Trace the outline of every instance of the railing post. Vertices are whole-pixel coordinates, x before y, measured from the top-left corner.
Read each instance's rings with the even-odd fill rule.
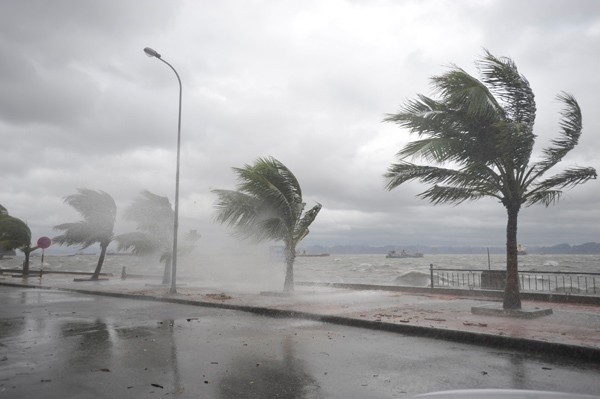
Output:
[[[433,265],[431,262],[430,267],[430,273],[431,287],[433,290],[434,286],[434,280],[433,269]]]

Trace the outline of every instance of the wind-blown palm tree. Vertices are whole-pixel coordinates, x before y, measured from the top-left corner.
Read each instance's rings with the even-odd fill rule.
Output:
[[[39,248],[36,246],[31,246],[31,230],[23,220],[10,216],[5,208],[0,205],[0,250],[12,251],[17,249],[23,252],[25,256],[25,259],[23,263],[23,275],[25,276],[29,275],[30,253]]]
[[[296,255],[296,246],[309,232],[308,226],[313,222],[321,208],[319,203],[303,214],[306,205],[303,201],[301,188],[296,178],[288,168],[275,158],[258,158],[253,165],[247,165],[243,168],[232,168],[238,177],[239,184],[236,191],[232,190],[212,190],[219,197],[216,206],[217,211],[216,220],[221,223],[225,223],[235,228],[238,236],[245,239],[252,238],[258,242],[266,240],[282,240],[285,246],[286,272],[284,286],[284,292],[293,291],[294,287],[293,267]]]
[[[158,252],[160,256],[160,262],[164,263],[163,284],[169,284],[171,279],[173,241],[173,227],[174,211],[167,197],[162,197],[144,189],[124,213],[126,219],[133,221],[137,224],[136,231],[117,235],[115,238],[119,245],[118,250],[131,250],[134,255],[145,255]],[[193,250],[193,243],[201,237],[195,231],[191,231],[184,238],[187,245],[178,245],[178,255],[188,253]]]
[[[105,257],[108,246],[113,239],[114,235],[113,231],[116,217],[117,207],[112,197],[108,194],[102,191],[97,191],[89,189],[77,189],[78,193],[70,195],[64,198],[64,202],[70,205],[81,214],[84,220],[77,222],[60,224],[54,227],[55,230],[63,231],[64,233],[53,238],[54,242],[60,245],[81,245],[81,250],[99,242],[101,251],[96,268],[91,278],[93,280],[97,280],[99,276]]]
[[[546,173],[577,145],[582,129],[581,110],[574,97],[566,93],[558,94],[558,100],[563,103],[560,124],[560,136],[543,150],[539,161],[531,161],[535,137],[533,131],[536,109],[533,93],[526,78],[519,73],[513,61],[508,58],[497,58],[486,50],[484,55],[477,64],[482,77],[481,81],[456,66],[441,76],[432,77],[432,83],[440,98],[434,99],[420,94],[416,100],[408,101],[398,113],[386,116],[385,121],[393,122],[418,134],[420,139],[409,143],[396,154],[400,162],[391,165],[385,175],[387,181],[386,188],[391,190],[408,181],[417,180],[432,186],[418,196],[435,204],[448,202],[459,204],[467,200],[475,200],[485,197],[497,198],[507,210],[507,277],[503,305],[504,309],[521,309],[518,277],[517,236],[518,215],[522,207],[540,203],[548,207],[560,199],[563,190],[596,178],[596,170],[590,167],[571,167],[548,177]],[[415,164],[407,161],[409,157],[421,159],[436,166]]]
[[[133,254],[142,255],[158,252],[160,253],[160,261],[165,263],[163,278],[164,285],[170,283],[171,274],[173,226],[174,211],[167,197],[159,196],[148,191],[144,190],[125,211],[125,218],[137,223],[137,231],[118,235],[116,239],[119,244],[119,250],[132,250]]]

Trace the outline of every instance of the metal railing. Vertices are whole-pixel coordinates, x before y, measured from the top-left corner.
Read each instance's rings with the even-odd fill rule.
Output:
[[[521,271],[520,271],[519,272],[520,291],[530,292],[562,293],[584,295],[600,295],[600,273],[576,272]],[[432,263],[430,269],[430,288],[444,288],[504,290],[506,277],[506,270],[468,269],[450,269],[434,268]]]

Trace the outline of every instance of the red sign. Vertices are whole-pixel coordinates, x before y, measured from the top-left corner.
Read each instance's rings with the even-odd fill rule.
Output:
[[[45,237],[40,237],[37,241],[37,246],[40,248],[44,249],[48,248],[51,244],[52,242],[50,238],[43,236]]]

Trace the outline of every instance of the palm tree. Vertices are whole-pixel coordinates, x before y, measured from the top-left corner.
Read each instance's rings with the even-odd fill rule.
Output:
[[[64,233],[53,238],[54,242],[60,245],[81,245],[81,250],[99,242],[101,250],[97,266],[90,280],[97,280],[104,261],[107,249],[114,236],[113,232],[117,209],[113,198],[108,194],[102,191],[97,191],[89,189],[77,189],[78,193],[70,195],[64,198],[64,202],[70,205],[81,214],[84,220],[77,222],[60,224],[54,227],[55,230],[63,231]]]
[[[560,124],[560,136],[541,152],[541,160],[531,161],[535,137],[533,131],[536,109],[533,93],[526,78],[519,73],[514,62],[508,58],[497,58],[486,50],[484,55],[477,64],[482,80],[477,79],[458,67],[452,67],[449,72],[432,78],[433,86],[441,98],[433,99],[420,94],[416,100],[408,101],[397,114],[388,115],[385,119],[418,134],[419,139],[409,143],[396,154],[400,162],[391,165],[385,175],[387,181],[386,188],[391,190],[408,181],[415,180],[431,185],[420,197],[438,205],[445,202],[459,204],[467,200],[475,200],[485,197],[497,198],[507,210],[506,244],[507,248],[507,277],[503,305],[504,309],[521,309],[519,287],[517,249],[517,222],[521,207],[540,203],[548,207],[560,199],[563,190],[596,178],[596,170],[590,167],[571,167],[550,176],[545,176],[548,171],[563,159],[565,155],[577,145],[582,129],[582,120],[580,108],[574,97],[566,93],[558,94],[558,100],[563,103]],[[422,159],[437,166],[415,164],[407,161],[409,157]]]
[[[39,248],[31,245],[31,230],[23,220],[10,216],[5,208],[0,204],[0,250],[12,251],[17,249],[23,252],[25,256],[25,259],[23,263],[23,275],[27,276],[29,273],[30,253]]]
[[[142,255],[156,252],[160,252],[160,261],[165,264],[163,279],[164,284],[170,283],[171,273],[173,225],[174,212],[170,203],[167,197],[159,196],[148,191],[144,190],[125,211],[125,218],[137,223],[137,231],[119,235],[115,238],[119,244],[119,250],[132,250],[133,254]]]
[[[236,228],[238,236],[245,239],[252,238],[258,242],[266,240],[282,240],[285,246],[286,272],[284,286],[284,291],[289,292],[294,290],[293,267],[296,255],[296,246],[309,232],[308,227],[313,222],[321,208],[319,203],[303,214],[306,205],[303,201],[301,188],[296,178],[288,168],[275,158],[258,158],[253,165],[247,165],[243,168],[232,168],[238,177],[239,183],[236,191],[230,190],[212,190],[219,197],[216,206],[217,211],[216,220]]]

